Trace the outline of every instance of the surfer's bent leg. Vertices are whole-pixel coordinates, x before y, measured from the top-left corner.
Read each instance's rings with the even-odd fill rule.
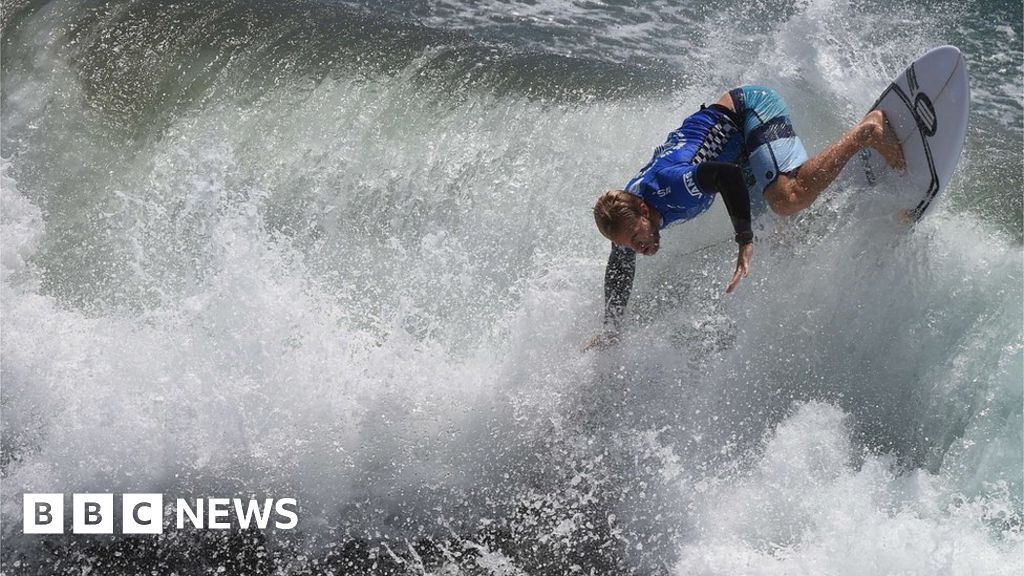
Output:
[[[730,91],[729,95],[736,112],[743,120],[744,139],[749,153],[748,163],[753,180],[753,193],[762,193],[769,206],[774,212],[784,215],[794,214],[810,206],[824,189],[831,184],[848,161],[858,152],[867,147],[876,148],[893,168],[902,169],[904,165],[900,145],[881,112],[872,110],[864,119],[817,155],[809,158],[792,124],[789,111],[780,95],[770,88],[759,86],[743,86]]]
[[[822,191],[832,183],[851,158],[866,147],[876,148],[893,168],[902,169],[904,165],[901,149],[880,111],[872,111],[858,124],[819,153],[807,160],[795,173],[783,174],[765,189],[765,199],[774,212],[784,215],[794,214],[810,206]]]

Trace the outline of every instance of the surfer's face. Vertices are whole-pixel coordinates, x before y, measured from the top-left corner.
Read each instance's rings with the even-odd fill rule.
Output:
[[[629,248],[639,253],[647,256],[654,255],[660,247],[660,234],[658,228],[652,221],[649,210],[644,205],[641,210],[641,215],[619,232],[613,240],[618,245]]]

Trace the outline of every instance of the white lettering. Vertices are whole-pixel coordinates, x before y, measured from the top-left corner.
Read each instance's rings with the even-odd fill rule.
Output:
[[[211,498],[207,500],[209,505],[208,524],[208,528],[213,529],[227,529],[231,527],[230,522],[220,521],[219,518],[227,518],[230,514],[228,507],[231,501],[227,498]]]
[[[159,534],[163,532],[163,494],[154,494],[122,494],[122,533],[127,534]]]
[[[275,508],[278,515],[289,518],[289,522],[283,523],[279,521],[275,523],[275,526],[280,529],[291,529],[296,527],[298,520],[298,516],[296,512],[292,510],[288,510],[285,506],[290,504],[293,508],[297,506],[297,501],[293,498],[285,498],[277,500]]]
[[[185,499],[178,498],[176,502],[177,508],[177,529],[184,529],[184,517],[187,515],[192,523],[194,528],[203,529],[204,525],[204,503],[203,499],[196,499],[196,508],[193,510]]]
[[[73,533],[80,534],[113,534],[113,494],[88,494],[73,494]]]
[[[183,530],[188,524],[197,529],[231,529],[234,525],[233,518],[237,518],[239,528],[244,530],[254,528],[266,531],[272,518],[276,529],[293,529],[299,524],[296,498],[273,499],[211,498],[194,498],[194,505],[188,499],[176,498],[176,529]],[[160,534],[164,532],[165,514],[164,495],[156,493],[127,493],[120,496],[121,534]],[[116,512],[114,508],[114,494],[85,493],[72,495],[72,532],[84,534],[113,534]],[[23,498],[23,533],[28,534],[63,534],[63,494],[38,494],[24,493]]]
[[[690,171],[685,173],[683,179],[683,181],[688,193],[693,196],[700,196],[701,192],[696,184],[694,177],[694,171]]]
[[[273,508],[273,499],[265,499],[265,509],[261,510],[258,501],[254,500],[249,500],[248,505],[243,508],[243,501],[237,497],[233,501],[240,528],[247,529],[255,516],[256,521],[256,526],[260,529],[266,529],[270,514]]]
[[[63,534],[63,494],[55,493],[38,494],[24,493],[23,498],[23,534]]]

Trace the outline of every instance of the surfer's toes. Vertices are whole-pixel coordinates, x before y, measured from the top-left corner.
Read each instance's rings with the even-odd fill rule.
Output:
[[[864,124],[870,128],[869,145],[882,154],[889,166],[902,172],[907,168],[901,145],[882,111],[873,109],[864,119]]]

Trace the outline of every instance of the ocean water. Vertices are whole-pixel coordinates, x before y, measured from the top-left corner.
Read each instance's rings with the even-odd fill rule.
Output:
[[[771,1],[702,3],[599,1],[405,1],[279,0],[62,2],[29,0],[5,4],[0,31],[0,271],[0,570],[4,574],[332,574],[1011,575],[1024,571],[1024,24],[1020,2]],[[665,233],[658,257],[640,259],[629,319],[616,348],[581,351],[600,326],[607,245],[594,227],[590,209],[599,191],[624,184],[687,113],[738,83],[768,83],[785,95],[808,150],[819,150],[862,116],[889,80],[929,47],[948,43],[960,46],[969,62],[973,105],[964,156],[948,192],[930,215],[910,232],[879,213],[887,192],[843,176],[811,209],[792,219],[763,218],[751,273],[733,296],[723,294],[736,256],[723,208]],[[33,536],[20,533],[24,492],[159,492],[171,497],[296,497],[301,511],[298,530],[265,532],[167,531],[162,536]]]

